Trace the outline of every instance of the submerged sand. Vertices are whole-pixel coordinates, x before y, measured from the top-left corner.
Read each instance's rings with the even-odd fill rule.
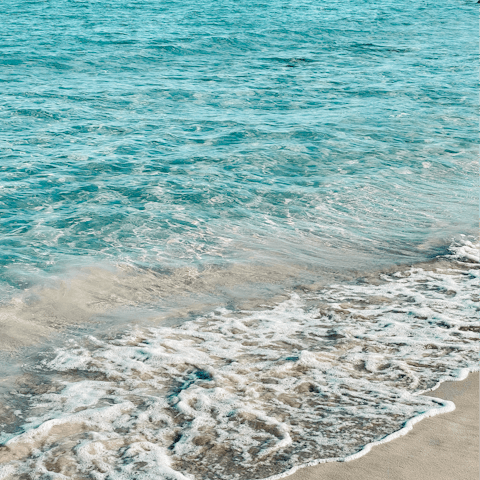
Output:
[[[394,441],[376,446],[366,455],[356,460],[342,463],[328,463],[304,468],[285,478],[287,480],[427,480],[478,480],[480,474],[479,469],[479,372],[469,374],[468,379],[458,382],[446,382],[429,395],[454,402],[457,408],[452,412],[425,419],[415,425],[412,431]]]

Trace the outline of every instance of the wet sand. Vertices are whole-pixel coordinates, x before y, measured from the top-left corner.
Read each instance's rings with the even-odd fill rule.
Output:
[[[406,435],[390,442],[376,446],[367,454],[359,459],[341,463],[328,463],[301,469],[285,479],[290,480],[449,480],[478,480],[479,476],[479,373],[475,372],[462,382],[446,382],[428,395],[455,402],[456,409],[452,412],[425,419],[414,425],[413,430]]]

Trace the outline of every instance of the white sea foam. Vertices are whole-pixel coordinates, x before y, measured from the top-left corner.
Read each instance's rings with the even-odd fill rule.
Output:
[[[480,274],[471,243],[452,247],[456,259],[426,268],[415,268],[383,277],[379,284],[334,285],[315,293],[292,294],[290,299],[264,310],[236,312],[222,309],[174,328],[136,329],[120,337],[105,339],[90,337],[82,343],[76,342],[58,350],[56,356],[39,366],[39,371],[52,371],[58,376],[61,389],[31,397],[32,409],[20,435],[3,438],[4,446],[0,451],[0,479],[13,479],[24,473],[39,479],[92,478],[100,480],[141,479],[239,479],[278,478],[302,465],[357,458],[376,444],[405,433],[421,418],[454,409],[453,403],[422,395],[442,381],[458,379],[478,366],[478,281]]]
[[[450,248],[452,251],[452,257],[461,261],[468,261],[476,263],[480,263],[480,242],[475,243],[469,240],[465,236],[461,236],[460,240],[454,243]]]

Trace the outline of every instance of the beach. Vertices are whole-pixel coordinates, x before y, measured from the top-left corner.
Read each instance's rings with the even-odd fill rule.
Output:
[[[114,0],[3,1],[0,10],[6,34],[1,39],[0,168],[0,480],[205,480],[348,479],[471,479],[478,475],[473,412],[478,365],[480,253],[478,222],[478,7],[473,1],[401,2],[295,0],[291,2]]]
[[[340,463],[328,463],[302,469],[287,477],[286,480],[388,480],[414,480],[418,479],[431,480],[474,480],[479,478],[479,373],[470,373],[467,379],[459,382],[446,382],[429,394],[455,403],[456,409],[452,412],[425,419],[418,423],[406,435],[387,443],[376,446],[366,455],[356,460]]]

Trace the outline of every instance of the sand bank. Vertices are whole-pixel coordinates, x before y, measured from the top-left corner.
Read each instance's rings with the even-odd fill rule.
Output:
[[[461,382],[446,382],[429,395],[452,401],[457,405],[455,411],[426,419],[415,425],[412,431],[394,441],[376,446],[366,455],[356,460],[342,463],[328,463],[304,468],[285,478],[291,480],[420,480],[477,480],[479,476],[479,375],[477,371]]]

